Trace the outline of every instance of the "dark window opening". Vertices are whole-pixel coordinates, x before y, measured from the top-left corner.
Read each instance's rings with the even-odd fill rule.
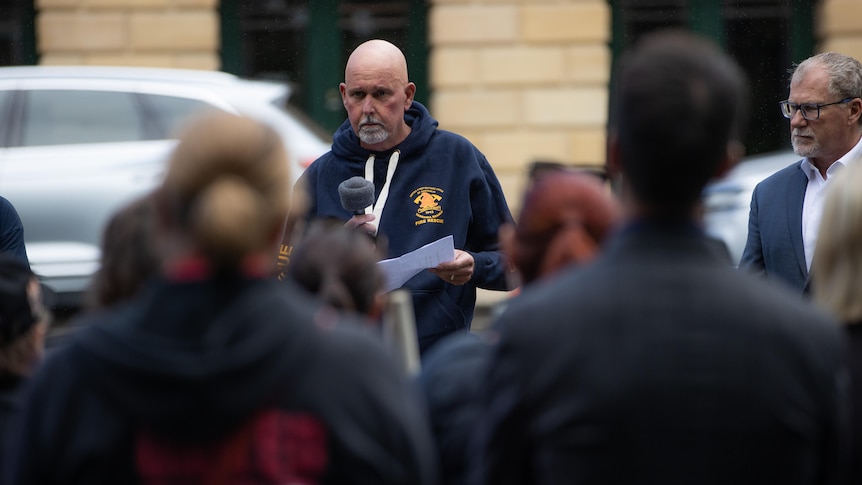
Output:
[[[663,28],[684,28],[706,35],[721,45],[744,69],[751,85],[750,102],[750,115],[745,143],[747,154],[763,153],[789,147],[788,127],[778,108],[778,102],[787,97],[789,77],[788,69],[812,53],[814,45],[812,20],[813,0],[659,0],[653,1],[631,0],[611,0],[614,16],[614,29],[612,45],[615,60],[644,34]]]
[[[37,64],[37,59],[35,44],[35,32],[34,25],[35,13],[33,0],[5,0],[0,5],[0,66],[9,66],[31,64]]]
[[[359,43],[372,38],[382,38],[400,46],[408,58],[411,77],[417,85],[417,100],[424,101],[427,95],[426,79],[425,2],[416,0],[323,0],[312,2],[297,0],[267,0],[256,2],[240,2],[236,0],[224,0],[222,4],[222,57],[224,70],[246,77],[272,79],[287,82],[294,88],[290,103],[310,115],[328,130],[333,130],[346,118],[337,87],[343,79],[343,69],[348,55]]]

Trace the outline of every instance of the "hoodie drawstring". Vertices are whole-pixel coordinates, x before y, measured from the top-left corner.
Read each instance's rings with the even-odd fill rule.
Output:
[[[397,167],[400,156],[400,150],[395,150],[390,157],[387,169],[386,178],[380,193],[376,201],[371,207],[371,212],[375,217],[375,226],[379,229],[383,210],[388,196],[392,178]],[[374,182],[374,163],[376,158],[374,154],[370,154],[366,162],[365,169],[365,179]],[[368,207],[365,212],[368,213]]]

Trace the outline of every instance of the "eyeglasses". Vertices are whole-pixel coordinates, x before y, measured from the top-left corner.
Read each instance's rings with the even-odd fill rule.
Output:
[[[793,117],[797,110],[801,111],[802,117],[806,120],[811,121],[819,119],[821,107],[822,108],[833,105],[846,103],[856,98],[850,97],[835,102],[822,104],[813,104],[809,103],[803,104],[798,104],[790,103],[788,99],[779,103],[783,116],[789,119]]]

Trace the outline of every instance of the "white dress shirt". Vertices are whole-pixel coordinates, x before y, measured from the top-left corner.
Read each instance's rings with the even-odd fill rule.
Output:
[[[857,160],[862,157],[862,138],[852,149],[832,164],[826,171],[827,177],[823,177],[820,172],[810,161],[807,157],[803,160],[801,167],[808,178],[808,183],[804,198],[802,217],[802,234],[806,264],[809,271],[813,257],[818,235],[819,228],[822,218],[823,204],[828,184],[844,166]]]

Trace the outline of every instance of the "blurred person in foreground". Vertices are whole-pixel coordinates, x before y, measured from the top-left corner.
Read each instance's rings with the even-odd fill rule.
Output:
[[[497,236],[500,225],[512,219],[498,179],[485,156],[464,137],[438,128],[438,123],[423,105],[414,100],[416,85],[409,81],[405,56],[398,47],[384,40],[374,39],[361,44],[351,54],[346,64],[344,81],[339,87],[348,118],[335,133],[331,150],[313,163],[304,173],[298,183],[308,195],[308,219],[333,217],[345,221],[347,226],[386,237],[388,251],[387,258],[400,256],[449,235],[453,235],[455,258],[414,276],[403,286],[412,292],[419,346],[422,354],[441,338],[453,332],[469,332],[475,308],[477,288],[506,290],[506,266],[498,245]],[[374,203],[358,216],[342,206],[338,185],[354,177],[363,177],[374,185]],[[289,249],[282,248],[282,255],[290,253]]]
[[[381,257],[381,251],[367,234],[344,227],[343,221],[332,219],[318,219],[311,222],[293,251],[291,263],[287,271],[287,277],[316,297],[335,308],[368,317],[368,323],[380,323],[384,305],[384,277],[377,264]]]
[[[504,253],[514,270],[509,274],[517,276],[520,291],[529,291],[536,283],[551,278],[564,268],[585,264],[597,255],[603,243],[620,222],[621,210],[619,204],[596,175],[559,167],[547,167],[536,173],[524,195],[517,224],[510,223],[501,227],[500,238]],[[437,347],[428,352],[418,379],[426,399],[437,444],[443,483],[451,485],[466,483],[468,466],[473,456],[469,455],[469,446],[483,411],[481,392],[497,330],[494,323],[481,336],[470,334],[454,334],[442,340]]]
[[[100,266],[94,275],[86,292],[81,310],[87,312],[102,311],[131,300],[145,287],[147,283],[159,274],[160,266],[154,245],[155,219],[155,200],[151,193],[131,201],[113,213],[102,231]],[[53,328],[47,339],[46,346],[50,352],[66,343],[81,329],[82,318],[74,320]]]
[[[827,52],[810,57],[797,66],[792,74],[788,99],[780,103],[782,114],[789,119],[793,150],[804,159],[779,171],[758,184],[752,194],[747,242],[738,267],[786,284],[801,294],[810,294],[810,270],[817,242],[818,229],[823,212],[824,194],[833,177],[841,177],[840,170],[844,165],[855,164],[862,155],[862,65],[854,58],[836,52]]]
[[[7,443],[17,416],[23,406],[25,382],[42,360],[45,335],[49,326],[51,315],[45,304],[40,283],[27,264],[14,254],[0,253],[0,469],[2,469],[2,460],[14,446],[14,443]]]
[[[101,254],[101,264],[94,277],[86,296],[86,309],[91,310],[106,308],[132,299],[153,278],[159,273],[160,265],[154,242],[156,207],[154,194],[146,194],[128,203],[115,212],[109,219],[102,233]]]
[[[409,294],[401,295],[385,292],[385,276],[378,264],[385,253],[385,241],[383,237],[372,238],[366,233],[345,226],[343,221],[332,218],[310,220],[301,238],[293,249],[291,262],[283,278],[298,285],[323,303],[341,311],[349,312],[362,317],[356,320],[372,330],[394,353],[397,363],[408,376],[414,374],[421,365],[412,308],[398,306],[411,304]]]
[[[160,277],[131,303],[103,313],[89,315],[89,326],[47,360],[34,377],[13,457],[2,473],[7,484],[228,483],[367,483],[418,484],[434,482],[433,449],[416,397],[378,341],[357,325],[340,325],[344,316],[326,311],[296,288],[285,292],[284,283],[268,277],[289,207],[290,189],[286,153],[275,131],[249,119],[221,113],[197,120],[184,132],[170,160],[165,178],[155,194],[157,254],[163,263]]]
[[[29,265],[24,238],[24,230],[22,222],[16,210],[10,201],[0,196],[0,253],[11,253]]]
[[[501,227],[500,238],[507,259],[514,269],[518,279],[516,287],[526,288],[568,266],[584,264],[592,260],[598,252],[602,243],[617,227],[621,220],[621,208],[618,202],[608,191],[601,178],[593,173],[562,167],[557,169],[545,168],[534,176],[524,196],[521,212],[516,224],[508,223]]]
[[[812,267],[813,295],[816,302],[836,316],[840,321],[848,342],[848,364],[850,376],[850,423],[851,437],[850,472],[846,484],[862,484],[862,189],[862,164],[854,163],[844,169],[840,177],[836,177],[828,189],[824,203],[824,210]]]
[[[621,60],[614,127],[609,135],[608,172],[620,180],[625,224],[606,241],[596,259],[514,298],[499,321],[500,337],[489,364],[477,459],[477,482],[496,485],[566,483],[833,484],[841,471],[843,406],[841,338],[833,319],[781,288],[728,267],[715,253],[698,223],[700,193],[709,179],[729,169],[743,153],[739,140],[748,86],[738,65],[709,41],[685,32],[665,32],[648,35]]]

